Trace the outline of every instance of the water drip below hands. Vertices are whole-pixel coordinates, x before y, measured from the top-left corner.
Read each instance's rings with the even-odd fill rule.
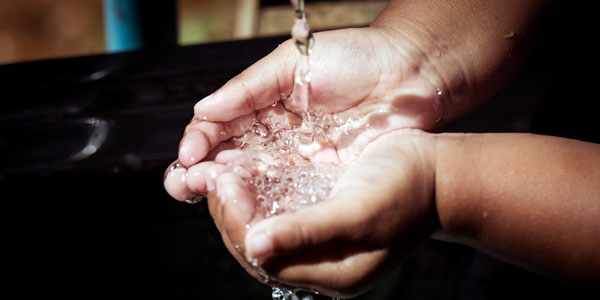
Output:
[[[275,300],[313,300],[313,297],[310,295],[300,295],[302,294],[299,289],[291,290],[286,289],[282,288],[273,287],[272,292],[272,299]],[[333,300],[337,300],[339,299],[333,298]]]

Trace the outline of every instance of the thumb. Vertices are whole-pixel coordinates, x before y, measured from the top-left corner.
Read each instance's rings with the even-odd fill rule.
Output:
[[[323,247],[328,248],[333,243],[342,248],[345,241],[355,244],[359,240],[365,239],[363,235],[366,231],[364,225],[372,214],[371,209],[366,209],[362,199],[356,197],[367,198],[369,197],[359,196],[362,184],[358,184],[351,188],[336,191],[332,191],[331,197],[325,201],[294,212],[289,212],[266,219],[254,225],[246,234],[245,243],[247,251],[246,256],[250,259],[260,259],[275,255],[313,252]]]
[[[317,248],[327,249],[347,246],[358,247],[380,247],[394,234],[391,222],[409,218],[403,215],[411,209],[396,210],[396,203],[398,183],[401,179],[397,176],[382,176],[381,170],[389,170],[393,169],[388,160],[361,159],[344,173],[338,180],[327,200],[291,213],[286,213],[266,219],[254,225],[246,234],[245,241],[248,258],[264,258],[282,253],[291,254],[316,251]],[[388,175],[393,175],[398,173],[390,171]]]
[[[281,98],[282,93],[286,95],[292,92],[294,69],[298,54],[292,43],[288,39],[272,52],[229,81],[217,91],[198,102],[194,108],[196,117],[204,120],[216,122],[226,122],[268,106]]]
[[[250,258],[260,259],[277,254],[291,252],[298,252],[310,248],[334,238],[339,233],[337,229],[343,227],[343,217],[339,218],[334,217],[339,210],[336,209],[334,203],[328,202],[324,202],[311,206],[292,213],[286,213],[266,219],[255,225],[250,229],[246,235],[245,242],[247,251],[246,255]]]

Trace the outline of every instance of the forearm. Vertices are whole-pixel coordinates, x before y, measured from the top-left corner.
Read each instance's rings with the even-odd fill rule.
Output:
[[[442,231],[460,241],[511,262],[534,270],[600,285],[600,172],[600,145],[560,138],[527,134],[444,134],[437,137],[436,156],[436,203]]]
[[[407,45],[402,51],[420,54],[422,72],[428,75],[433,84],[439,87],[443,93],[444,115],[445,119],[453,119],[477,107],[494,95],[521,67],[537,41],[541,16],[548,1],[544,0],[523,1],[519,0],[465,0],[451,1],[429,0],[392,0],[371,26],[386,30],[391,38],[397,40],[398,44]]]

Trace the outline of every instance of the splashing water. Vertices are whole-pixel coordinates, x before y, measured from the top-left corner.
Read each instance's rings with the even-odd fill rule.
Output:
[[[272,294],[272,299],[275,300],[286,300],[290,299],[293,293],[291,290],[276,288],[277,287],[273,287]]]
[[[298,130],[301,126],[295,125],[275,126],[255,120],[253,126],[240,137],[233,138],[233,144],[238,148],[249,154],[259,172],[248,180],[249,188],[256,196],[258,212],[265,217],[281,214],[286,211],[294,211],[306,206],[318,203],[326,199],[343,170],[341,165],[334,163],[312,161],[306,158],[300,153],[299,148],[306,143],[312,143],[312,139],[308,142],[305,134]],[[320,138],[314,142],[325,143],[328,137],[342,130],[335,122],[332,116],[312,112],[313,125]]]
[[[272,299],[275,300],[313,300],[313,296],[309,295],[302,296],[296,293],[299,292],[299,289],[291,290],[280,288],[278,288],[274,287],[272,293]],[[340,299],[335,298],[331,298],[334,300],[338,300]]]
[[[272,105],[275,109],[279,104],[286,110],[300,116],[302,120],[301,125],[272,124],[255,120],[250,129],[245,132],[241,137],[233,138],[234,144],[238,148],[248,153],[255,163],[259,172],[248,181],[251,191],[255,193],[259,212],[268,217],[287,211],[293,211],[307,205],[318,203],[326,198],[342,171],[342,167],[337,164],[311,161],[299,153],[298,148],[304,145],[326,144],[328,140],[327,134],[330,129],[336,127],[324,114],[309,110],[311,90],[310,54],[314,43],[314,38],[304,11],[304,0],[292,0],[291,2],[295,10],[295,20],[291,35],[300,54],[296,67],[293,91],[289,98],[282,94],[281,104],[277,102]],[[313,114],[318,117],[313,120]]]
[[[296,65],[294,80],[294,87],[292,95],[292,100],[295,106],[300,108],[304,120],[303,125],[299,130],[308,134],[312,134],[313,130],[312,122],[308,113],[311,93],[311,72],[310,67],[311,63],[310,56],[314,42],[314,36],[307,20],[304,8],[304,0],[290,0],[295,10],[295,18],[291,33],[293,39],[297,48],[301,54]]]
[[[314,44],[314,38],[311,30],[306,18],[304,7],[304,0],[291,0],[291,3],[295,10],[295,20],[294,25],[291,32],[292,37],[294,40],[298,49],[302,55],[308,56],[310,53]]]
[[[310,110],[311,84],[310,56],[314,42],[314,37],[306,18],[304,10],[304,0],[291,0],[296,16],[291,35],[300,54],[295,70],[293,91],[289,98],[282,94],[281,103],[273,103],[273,109],[280,105],[286,110],[300,116],[302,121],[299,125],[262,122],[256,119],[250,128],[239,137],[232,138],[234,146],[249,154],[256,165],[258,173],[248,180],[250,190],[255,194],[258,212],[267,218],[288,211],[295,211],[305,206],[315,204],[326,199],[343,171],[341,164],[312,161],[300,153],[299,147],[314,144],[327,144],[330,137],[349,127],[336,116]],[[312,296],[308,295],[300,299],[296,291],[273,287],[272,300],[313,300]],[[252,265],[260,270],[255,260]]]

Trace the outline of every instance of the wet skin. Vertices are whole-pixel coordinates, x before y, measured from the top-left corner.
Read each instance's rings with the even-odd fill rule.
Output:
[[[187,200],[192,193],[216,196],[208,198],[211,212],[228,248],[249,271],[259,277],[248,265],[247,260],[260,256],[260,251],[253,253],[248,246],[252,242],[246,224],[252,225],[250,231],[258,233],[257,225],[264,218],[255,214],[255,197],[250,190],[246,180],[258,171],[249,156],[242,151],[232,149],[231,138],[242,135],[257,120],[272,126],[276,124],[301,124],[300,116],[285,109],[283,105],[297,112],[291,100],[280,100],[282,95],[289,95],[293,87],[294,67],[299,55],[294,45],[289,41],[280,46],[272,53],[229,82],[222,88],[196,105],[194,118],[187,127],[179,149],[179,160],[185,168],[174,169],[166,175],[165,188],[177,200]],[[366,167],[365,150],[376,140],[386,140],[385,135],[407,128],[433,128],[441,113],[439,90],[418,66],[419,60],[410,59],[389,41],[385,35],[372,28],[342,30],[318,34],[312,58],[312,87],[311,108],[334,114],[343,119],[353,118],[351,125],[328,136],[327,141],[315,141],[314,145],[302,147],[300,151],[306,160],[335,162],[340,164]],[[375,248],[369,246],[367,250],[348,248],[348,254],[337,258],[337,265],[347,265],[349,260],[356,261],[351,264],[358,267],[360,260],[369,260],[367,273],[376,273],[377,268],[370,261],[377,260],[376,265],[384,266],[384,250],[369,255]],[[275,260],[262,267],[270,268],[279,282],[294,282],[294,273],[303,271],[293,271]],[[374,180],[364,180],[350,168],[341,181],[343,185],[360,185]],[[275,69],[279,72],[270,74],[259,71],[265,69]],[[331,272],[339,266],[333,264],[327,267]],[[404,67],[392,69],[390,62]],[[237,250],[235,245],[244,252],[245,258]],[[308,265],[319,265],[324,262],[312,262]],[[358,289],[365,284],[352,284]],[[379,147],[389,147],[387,141]],[[328,272],[315,272],[323,276]],[[373,173],[381,172],[373,168]]]
[[[334,296],[360,293],[437,227],[439,237],[471,245],[508,261],[532,269],[599,284],[598,247],[600,230],[598,192],[600,151],[597,146],[568,140],[524,135],[462,135],[443,138],[406,128],[433,129],[441,121],[453,119],[473,110],[492,96],[517,72],[533,47],[540,17],[548,1],[493,1],[477,0],[437,1],[433,0],[413,1],[392,0],[369,28],[341,30],[317,34],[314,50],[311,106],[343,117],[360,119],[347,135],[331,136],[327,143],[301,151],[306,159],[331,161],[349,166],[327,201],[297,212],[264,220],[255,214],[255,203],[245,180],[257,171],[244,153],[224,150],[232,148],[229,138],[240,135],[265,114],[274,114],[280,122],[298,123],[297,115],[282,112],[269,106],[292,91],[294,71],[299,54],[291,42],[287,42],[195,106],[195,116],[186,129],[179,151],[179,159],[184,167],[168,172],[165,182],[166,190],[178,200],[184,200],[192,193],[207,194],[211,213],[229,250],[250,273],[259,279],[264,279],[246,261],[256,257],[277,283],[317,289]],[[564,166],[582,166],[578,172],[563,173]]]
[[[600,233],[598,191],[600,151],[596,145],[569,140],[528,135],[471,135],[443,136],[428,134],[412,128],[432,129],[444,110],[438,101],[436,74],[423,71],[419,60],[403,54],[402,48],[392,47],[381,34],[366,28],[318,34],[314,52],[313,103],[323,110],[359,120],[348,135],[333,135],[323,147],[303,152],[306,159],[334,161],[349,166],[327,201],[289,214],[266,219],[256,213],[254,195],[249,191],[246,179],[258,172],[243,152],[231,150],[230,138],[241,135],[256,121],[270,115],[279,122],[298,124],[298,116],[272,104],[291,92],[297,51],[291,43],[285,43],[268,56],[251,67],[195,107],[196,115],[186,129],[179,151],[179,159],[185,167],[169,171],[164,186],[175,199],[184,200],[192,193],[207,194],[210,211],[228,249],[256,279],[264,279],[247,261],[256,258],[277,284],[317,289],[332,296],[355,295],[368,287],[419,243],[437,229],[438,237],[467,244],[514,263],[538,271],[598,284],[598,246]],[[398,62],[403,68],[388,68],[390,61]],[[347,46],[348,40],[358,46],[358,50]],[[379,44],[377,55],[369,48]],[[370,33],[371,38],[365,40],[363,33]]]

